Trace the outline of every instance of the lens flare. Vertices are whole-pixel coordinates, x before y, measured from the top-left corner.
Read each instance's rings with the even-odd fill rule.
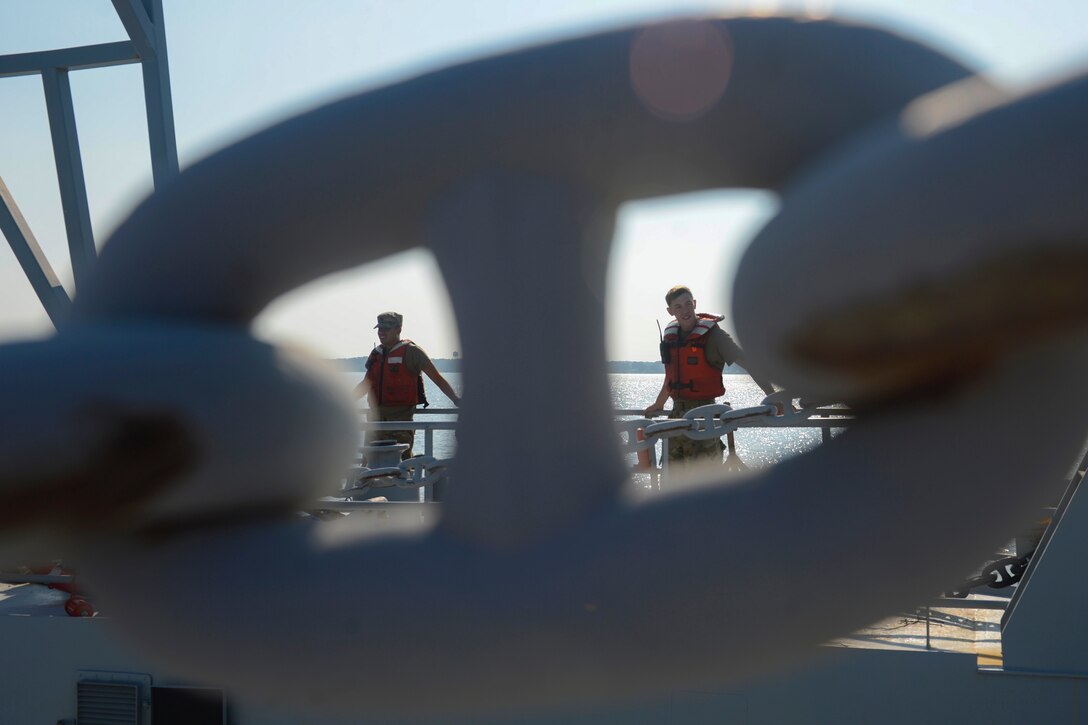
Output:
[[[680,21],[647,28],[634,37],[631,45],[629,67],[632,88],[644,106],[654,115],[667,120],[686,121],[700,117],[712,108],[721,98],[729,81],[733,63],[733,54],[729,39],[719,27],[706,22]]]

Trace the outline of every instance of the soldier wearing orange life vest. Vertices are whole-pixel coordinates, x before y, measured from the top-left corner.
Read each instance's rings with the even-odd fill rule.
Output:
[[[421,403],[428,405],[422,386],[422,380],[419,363],[409,366],[406,361],[419,349],[410,339],[402,339],[387,349],[383,346],[376,347],[371,353],[366,362],[366,379],[370,385],[371,399],[380,407],[392,407],[409,406],[414,408]]]
[[[725,393],[722,369],[710,364],[707,359],[707,344],[723,317],[702,313],[698,313],[694,327],[684,336],[679,322],[674,319],[664,329],[662,345],[662,359],[665,366],[666,382],[671,397],[686,400],[713,400]]]
[[[644,410],[644,416],[651,417],[663,412],[666,402],[671,398],[674,403],[669,418],[680,418],[693,408],[714,403],[725,391],[722,371],[726,364],[744,363],[743,351],[729,335],[717,325],[724,317],[696,312],[696,301],[687,286],[676,286],[666,294],[667,312],[674,318],[665,328],[661,345],[662,361],[665,367],[665,379],[656,401]],[[680,436],[668,439],[668,453],[670,462],[702,458],[722,460],[724,445],[720,439],[699,441]],[[775,391],[770,383],[753,376],[753,380],[769,395]]]
[[[460,405],[460,398],[423,350],[411,340],[401,338],[403,316],[395,311],[378,314],[376,326],[380,344],[371,353],[366,363],[366,375],[355,389],[356,397],[368,396],[368,421],[412,421],[416,407],[421,403],[428,405],[423,390],[422,374],[426,374],[455,405]],[[409,446],[402,454],[402,460],[413,456],[414,430],[367,432],[365,444],[381,439],[391,439]]]

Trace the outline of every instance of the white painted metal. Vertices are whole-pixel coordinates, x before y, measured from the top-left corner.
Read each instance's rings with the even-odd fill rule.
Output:
[[[985,368],[989,357],[1052,334],[1054,328],[1084,320],[1088,297],[1082,282],[1088,262],[1088,205],[1082,203],[1088,164],[1088,76],[1018,95],[999,91],[978,80],[960,83],[919,99],[816,167],[786,191],[780,213],[760,232],[740,262],[734,291],[737,331],[750,361],[787,389],[803,380],[813,395],[828,400],[857,399],[957,376],[973,377]],[[882,360],[880,364],[826,365],[797,352],[805,332],[819,326],[841,337],[842,353]],[[876,345],[910,347],[912,354],[890,356]],[[875,309],[885,310],[880,326],[864,317]]]
[[[18,524],[57,526],[62,530],[56,546],[38,556],[65,558],[82,544],[66,544],[71,513],[78,518],[97,506],[86,500],[103,496],[124,507],[135,506],[153,527],[249,507],[255,490],[231,482],[254,480],[265,502],[287,509],[326,493],[350,465],[356,444],[356,414],[326,364],[263,344],[242,331],[218,327],[128,323],[105,327],[79,326],[48,340],[4,345],[0,350],[0,419],[6,425],[19,426],[24,433],[0,438],[0,500],[7,501],[5,540],[18,535]],[[95,460],[104,455],[154,472],[142,487],[159,491],[145,500],[124,483],[130,475],[81,477],[79,470],[95,470]],[[53,512],[43,518],[28,510],[20,521],[10,521],[15,502],[36,485],[52,492],[41,503]],[[154,422],[165,424],[163,440],[142,442],[125,431],[148,429]],[[176,464],[160,469],[143,445],[163,445],[159,458],[166,461],[170,452]]]
[[[0,231],[8,241],[27,278],[53,324],[57,326],[70,310],[70,299],[41,249],[34,235],[4,181],[0,177]]]
[[[158,48],[158,31],[149,14],[157,4],[156,17],[161,19],[161,0],[157,3],[153,0],[113,0],[114,8],[137,52],[143,62],[156,60]]]
[[[138,62],[142,63],[145,100],[154,184],[159,188],[179,173],[161,0],[114,0],[114,7],[132,40],[72,48],[0,56],[0,78],[34,74],[41,75],[46,101],[59,187],[75,284],[79,288],[92,268],[97,255],[90,215],[69,79],[69,71]],[[5,208],[0,212],[3,231],[54,325],[63,317],[68,301],[66,293],[55,281],[55,276],[5,187],[0,201]]]
[[[1074,321],[1016,351],[999,349],[969,385],[863,413],[847,433],[736,488],[709,487],[640,506],[618,500],[621,477],[603,375],[602,284],[611,214],[621,200],[720,185],[787,187],[819,157],[837,153],[846,168],[860,168],[868,157],[844,144],[924,93],[964,77],[968,71],[924,48],[867,28],[773,19],[708,22],[607,34],[462,66],[328,106],[263,132],[194,166],[121,225],[76,306],[77,324],[47,344],[0,348],[0,396],[20,425],[3,429],[1,501],[31,492],[41,470],[77,476],[109,432],[109,417],[80,426],[87,407],[105,400],[120,419],[155,410],[182,421],[201,454],[196,467],[135,507],[87,517],[49,502],[30,517],[43,528],[78,521],[79,543],[57,536],[127,635],[174,671],[226,684],[243,697],[381,714],[463,715],[633,700],[735,682],[814,655],[817,643],[927,598],[974,565],[1023,514],[1054,497],[1044,482],[1057,481],[1085,438],[1088,389],[1080,384],[1088,343]],[[482,349],[501,333],[505,345],[551,361],[518,368],[467,353],[456,489],[438,527],[346,540],[321,536],[303,521],[259,522],[255,517],[323,477],[355,430],[318,378],[278,364],[275,351],[249,341],[243,327],[270,299],[321,274],[380,258],[422,242],[434,249],[447,279],[466,349]],[[700,117],[664,118],[629,84],[633,44],[681,42],[692,33],[728,36],[737,59],[724,96]],[[524,438],[491,426],[496,391],[521,391],[531,378],[547,439]],[[55,391],[35,387],[33,375],[59,351],[94,360],[96,374]],[[1050,105],[1028,96],[1011,107],[1052,129],[1084,128],[1084,104]],[[781,314],[739,292],[744,330],[772,326],[771,344],[805,323],[804,315],[777,326]],[[893,238],[862,269],[878,276],[905,254],[923,254],[949,237]],[[842,298],[820,299],[805,313],[834,313],[839,299],[857,306],[869,275],[848,259]],[[840,231],[855,243],[871,240],[864,212],[838,209],[855,222]],[[569,426],[571,453],[560,468],[552,453],[556,425]],[[1025,215],[1045,215],[1052,201],[1041,187],[1022,201]],[[969,154],[956,169],[969,180],[994,173],[990,165]],[[1000,415],[1011,407],[1038,423],[1029,430],[1010,430]],[[752,288],[760,288],[782,268],[756,264],[747,270]],[[760,346],[768,369],[786,369],[789,350]],[[496,453],[528,470],[516,479],[487,462]],[[247,511],[255,520],[237,528],[203,524]],[[946,207],[930,220],[953,227],[972,222]],[[982,473],[978,463],[1015,446],[1019,454]],[[829,389],[798,375],[794,393],[825,395]],[[897,189],[902,176],[868,178],[877,192]],[[495,327],[513,301],[524,324]],[[1022,128],[999,121],[986,132],[999,139]],[[1084,193],[1084,179],[1054,169],[1055,177]],[[1046,395],[1054,387],[1066,390],[1065,406],[1054,410]],[[807,593],[804,608],[777,595],[793,588]],[[45,399],[48,425],[24,417]],[[419,698],[416,674],[440,673]],[[118,493],[107,474],[97,490],[107,501]],[[60,439],[70,442],[64,457],[46,459]],[[232,385],[243,386],[247,401],[226,400]],[[1004,247],[1021,251],[1036,240],[1017,237]],[[134,332],[125,322],[136,317],[156,322]],[[969,247],[969,258],[985,263],[988,250]],[[193,329],[193,318],[228,330]],[[908,435],[925,456],[902,448]]]
[[[91,223],[89,207],[76,127],[76,122],[68,74],[68,70],[64,68],[46,68],[41,73],[46,102],[55,162],[71,261],[76,288],[81,289],[91,270],[97,255]]]
[[[162,0],[114,0],[114,6],[138,48],[150,45],[150,52],[146,55],[141,54],[141,62],[154,186],[158,190],[179,174],[179,166],[174,127],[174,119]]]
[[[33,52],[0,56],[0,78],[39,74],[48,69],[61,68],[72,70],[107,67],[134,63],[140,60],[135,48],[129,40],[81,47]]]

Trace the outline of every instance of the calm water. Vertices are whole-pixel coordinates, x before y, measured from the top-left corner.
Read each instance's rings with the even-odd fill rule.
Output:
[[[740,429],[735,435],[739,458],[753,468],[767,465],[801,453],[818,445],[822,434],[816,429]],[[609,376],[613,406],[617,410],[642,409],[654,401],[662,383],[663,374],[613,374]],[[727,401],[735,408],[759,405],[765,394],[747,375],[725,375],[726,394],[722,400]],[[456,445],[452,431],[436,431],[434,435],[434,455],[441,458],[455,455]],[[432,408],[448,408],[452,405],[430,380],[424,375],[426,392]],[[444,373],[445,377],[460,395],[462,389],[461,373]],[[362,373],[343,373],[347,386],[354,387],[362,378]],[[416,420],[450,420],[456,417],[417,413]],[[414,449],[415,453],[424,453],[424,433],[418,432]]]

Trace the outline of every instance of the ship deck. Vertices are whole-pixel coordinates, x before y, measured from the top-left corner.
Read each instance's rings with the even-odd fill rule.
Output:
[[[976,655],[979,668],[1000,668],[1002,664],[1001,620],[1007,598],[985,595],[972,595],[968,599],[950,601],[950,606],[933,605],[887,618],[827,643],[830,646],[843,648],[946,652]],[[972,602],[978,602],[977,608],[971,606]]]
[[[830,647],[911,651],[928,651],[976,654],[979,667],[1000,667],[1002,663],[1001,630],[1000,623],[1005,599],[984,595],[972,595],[969,599],[957,600],[953,606],[946,607],[935,605],[887,618],[827,643]],[[0,583],[0,616],[49,616],[68,617],[63,606],[69,594],[38,584],[20,584]],[[971,602],[979,602],[979,608],[970,607]]]

